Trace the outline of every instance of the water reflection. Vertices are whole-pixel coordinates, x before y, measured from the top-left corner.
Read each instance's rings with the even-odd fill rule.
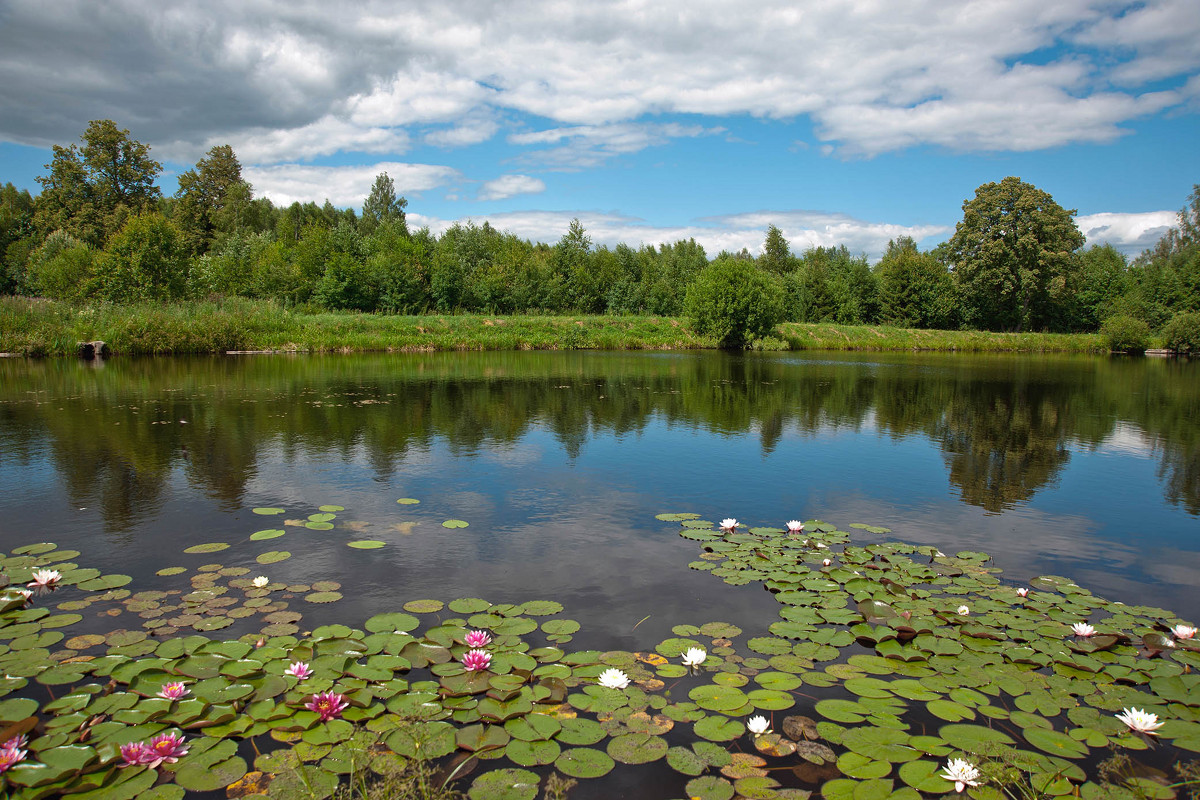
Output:
[[[387,479],[412,452],[442,440],[454,455],[470,458],[487,451],[511,451],[535,429],[549,431],[568,457],[575,460],[596,437],[638,434],[654,423],[689,427],[721,437],[754,435],[767,455],[775,450],[786,431],[812,435],[824,430],[875,431],[890,437],[925,436],[942,451],[949,483],[963,501],[995,513],[1027,502],[1061,475],[1076,448],[1096,449],[1119,435],[1155,452],[1165,500],[1200,515],[1200,369],[1195,364],[1105,359],[907,356],[858,358],[732,357],[721,354],[677,355],[534,353],[116,360],[100,372],[71,361],[4,362],[0,404],[0,469],[23,466],[46,448],[73,504],[101,506],[108,529],[119,532],[160,508],[171,471],[181,468],[189,483],[231,510],[239,507],[267,449],[281,448],[284,459],[365,455],[379,479]]]

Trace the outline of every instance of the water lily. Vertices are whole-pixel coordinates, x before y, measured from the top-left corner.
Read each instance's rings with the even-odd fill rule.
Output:
[[[331,692],[321,692],[313,695],[305,707],[310,710],[318,713],[322,722],[339,717],[344,709],[349,705],[342,694]]]
[[[1,745],[0,744],[0,749],[9,750],[24,749],[28,742],[28,738],[24,733],[15,737],[10,738]]]
[[[828,567],[832,565],[832,560],[828,558],[827,558],[822,561],[823,566]]]
[[[1198,628],[1181,624],[1177,624],[1170,630],[1178,639],[1190,639],[1194,637]]]
[[[251,582],[254,588],[263,588],[269,585],[270,581],[266,576],[257,576]]]
[[[181,734],[167,733],[153,737],[144,748],[139,763],[153,768],[163,763],[174,763],[187,754],[188,750],[184,745],[184,740]]]
[[[751,717],[747,722],[747,727],[750,733],[756,737],[770,732],[769,724],[766,718],[760,715],[756,715]]]
[[[464,636],[464,641],[467,646],[473,648],[481,648],[485,647],[492,642],[492,638],[490,634],[481,630],[472,630]]]
[[[1095,634],[1095,628],[1090,624],[1082,622],[1072,624],[1072,629],[1075,635],[1082,637],[1089,637]]]
[[[479,671],[486,670],[490,665],[492,657],[487,651],[479,649],[473,649],[463,655],[461,661],[465,670],[470,671]]]
[[[179,699],[191,693],[182,682],[172,682],[163,685],[159,692],[157,693],[159,697],[170,700],[174,700]]]
[[[1029,589],[1022,587],[1016,590],[1017,596],[1024,598],[1028,596]]]
[[[968,786],[975,787],[980,785],[981,774],[978,768],[965,759],[950,759],[948,763],[940,777],[955,783],[955,790],[960,793]]]
[[[970,608],[966,605],[960,605],[957,609],[957,614],[965,616],[970,614]]]
[[[19,588],[14,591],[23,597],[25,604],[29,602],[33,595],[33,591],[28,589],[21,589]]]
[[[682,655],[682,660],[684,665],[690,668],[699,666],[707,659],[707,653],[705,649],[701,648],[690,648]]]
[[[614,668],[610,668],[603,671],[598,677],[598,683],[602,686],[617,689],[624,689],[629,685],[630,681],[629,677],[623,671]]]
[[[143,759],[147,755],[148,749],[144,742],[132,742],[120,746],[120,753],[124,761],[121,767],[142,765],[144,763]]]
[[[944,558],[945,554],[941,551],[936,549],[935,553],[935,557],[940,558]]]
[[[1135,708],[1122,708],[1123,713],[1115,715],[1118,719],[1125,723],[1132,731],[1150,735],[1157,735],[1156,730],[1164,724],[1158,721],[1157,715]]]
[[[26,584],[28,588],[42,588],[53,587],[62,577],[61,573],[57,570],[48,570],[40,569],[34,571],[32,575],[33,580]]]
[[[306,662],[298,661],[291,663],[284,671],[285,674],[291,675],[302,681],[309,677],[314,673]]]
[[[738,521],[734,518],[726,518],[721,521],[720,526],[721,530],[735,530],[739,525]]]
[[[803,523],[798,520],[791,520],[787,522],[787,529],[789,533],[798,533],[803,531],[804,527]]]
[[[0,773],[6,772],[9,768],[25,759],[27,755],[27,751],[16,747],[10,748],[6,747],[0,749]]]

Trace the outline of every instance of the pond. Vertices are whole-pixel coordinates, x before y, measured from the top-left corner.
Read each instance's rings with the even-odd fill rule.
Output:
[[[1193,624],[1200,616],[1200,367],[1189,362],[1049,356],[905,354],[544,353],[536,352],[26,361],[0,362],[0,551],[44,541],[78,553],[78,566],[131,577],[125,593],[191,592],[205,573],[243,582],[262,574],[271,582],[270,600],[222,615],[220,603],[189,620],[116,596],[75,624],[67,634],[149,629],[159,640],[203,632],[212,638],[302,635],[321,626],[352,626],[413,602],[482,598],[492,604],[561,603],[564,625],[540,628],[562,650],[650,652],[686,627],[718,622],[740,629],[742,644],[779,621],[781,605],[764,571],[720,560],[725,548],[748,544],[695,522],[735,519],[767,539],[756,557],[772,562],[771,537],[793,519],[820,533],[824,520],[833,553],[852,547],[898,542],[971,558],[985,552],[1001,583],[1017,587],[1041,575],[1065,576],[1107,600],[1165,609]],[[683,796],[685,781],[660,764],[618,769],[604,781],[584,781],[570,796],[605,796],[653,784],[649,796]],[[473,614],[439,608],[418,614],[425,625]],[[693,636],[718,650],[725,636]],[[74,598],[65,584],[53,600]]]

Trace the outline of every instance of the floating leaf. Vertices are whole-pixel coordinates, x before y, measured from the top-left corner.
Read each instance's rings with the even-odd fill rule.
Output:
[[[605,775],[614,768],[615,763],[611,757],[602,751],[584,747],[565,749],[554,763],[555,769],[570,777],[579,778],[595,778]]]
[[[688,797],[692,800],[731,800],[735,793],[734,785],[728,780],[715,776],[703,776],[689,781],[685,788]]]
[[[285,531],[281,529],[264,529],[251,534],[249,538],[253,541],[259,541],[272,539],[284,535]]]
[[[376,540],[357,540],[346,543],[351,548],[366,550],[383,548],[387,542]]]
[[[277,563],[290,558],[292,554],[287,551],[267,551],[257,556],[256,560],[259,564],[266,565]]]
[[[427,600],[415,600],[406,602],[403,606],[404,610],[413,613],[435,613],[442,610],[444,606],[443,601],[426,599]]]
[[[254,514],[263,515],[276,515],[284,513],[286,509],[274,507],[258,507],[251,510]]]
[[[540,779],[537,774],[527,770],[506,768],[490,771],[476,778],[468,791],[469,800],[534,800],[537,794]]]
[[[406,505],[419,504],[421,500],[410,498],[401,498],[396,501],[399,504]]]
[[[212,542],[210,543],[200,544],[185,548],[184,553],[193,554],[204,554],[217,552],[225,550],[231,546],[227,543],[221,542]]]
[[[469,523],[465,521],[456,519],[447,519],[442,524],[443,527],[452,529],[468,527]]]

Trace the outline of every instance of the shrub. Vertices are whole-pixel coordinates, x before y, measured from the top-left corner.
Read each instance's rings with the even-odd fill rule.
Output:
[[[762,271],[751,261],[733,258],[718,258],[701,270],[687,290],[685,301],[685,312],[697,333],[714,336],[722,348],[742,348],[751,340],[770,334],[783,317],[783,288],[776,279]]]
[[[1148,325],[1143,321],[1134,317],[1123,315],[1108,317],[1101,326],[1100,333],[1111,352],[1142,353],[1148,348],[1150,340],[1150,330]]]
[[[1163,329],[1164,348],[1178,354],[1200,354],[1200,313],[1194,312],[1183,312],[1175,315]]]

